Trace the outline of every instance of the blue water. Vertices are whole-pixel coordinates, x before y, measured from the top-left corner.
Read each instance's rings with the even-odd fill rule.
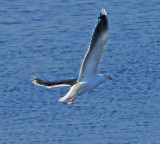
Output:
[[[15,0],[13,1],[5,0],[0,2],[0,144],[160,144],[160,4],[159,0],[137,0],[133,1],[123,0],[119,1],[107,0],[87,0],[77,1],[71,0],[67,2],[62,0]],[[35,76],[44,80],[53,80],[71,78],[77,78],[80,65],[89,43],[93,29],[102,8],[105,8],[108,14],[110,27],[107,47],[102,55],[98,68],[98,73],[102,73],[107,74],[113,77],[113,81],[108,81],[94,90],[79,96],[72,105],[67,105],[56,101],[67,92],[68,88],[65,87],[48,89],[31,84],[31,78]]]

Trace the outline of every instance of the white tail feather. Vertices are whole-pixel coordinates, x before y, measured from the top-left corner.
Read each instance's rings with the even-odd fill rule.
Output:
[[[63,102],[68,98],[66,96],[59,98],[59,100],[57,101],[62,102]]]
[[[63,102],[67,99],[74,96],[76,94],[73,88],[71,88],[66,95],[58,99],[60,100],[57,101],[62,102]]]
[[[80,88],[80,86],[78,82],[77,84],[76,84],[73,86],[71,88],[64,97],[59,98],[59,100],[57,101],[62,102],[71,97],[76,96],[78,91]]]

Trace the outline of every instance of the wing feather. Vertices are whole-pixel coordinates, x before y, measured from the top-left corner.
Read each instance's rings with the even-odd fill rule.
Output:
[[[102,12],[99,17],[93,33],[89,46],[88,50],[85,56],[81,65],[79,76],[79,81],[85,77],[89,76],[87,75],[92,75],[96,73],[97,66],[102,53],[106,45],[108,34],[108,28],[109,30],[108,22],[108,18],[105,9],[102,9]]]
[[[37,78],[33,78],[32,81],[34,84],[47,87],[48,88],[54,87],[65,86],[70,86],[74,85],[77,81],[77,79],[62,80],[52,81],[44,81]]]

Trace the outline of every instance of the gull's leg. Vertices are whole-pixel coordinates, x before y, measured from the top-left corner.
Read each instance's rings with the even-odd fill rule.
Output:
[[[73,96],[69,101],[67,104],[72,104],[76,98],[76,96]]]

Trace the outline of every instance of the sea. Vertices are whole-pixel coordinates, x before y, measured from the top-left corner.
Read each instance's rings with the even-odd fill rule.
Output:
[[[0,144],[160,144],[160,0],[136,0],[132,1],[126,0],[83,0],[79,1],[71,0],[1,0],[0,3]],[[67,93],[69,87],[59,87],[47,89],[47,88],[32,84],[32,78],[35,77],[48,81],[71,79],[77,78],[82,61],[87,50],[96,23],[102,8],[107,11],[109,23],[109,32],[107,44],[99,63],[97,73],[107,75],[113,77],[112,81],[107,81],[95,89],[78,96],[74,103],[70,105],[58,102],[58,99]]]

